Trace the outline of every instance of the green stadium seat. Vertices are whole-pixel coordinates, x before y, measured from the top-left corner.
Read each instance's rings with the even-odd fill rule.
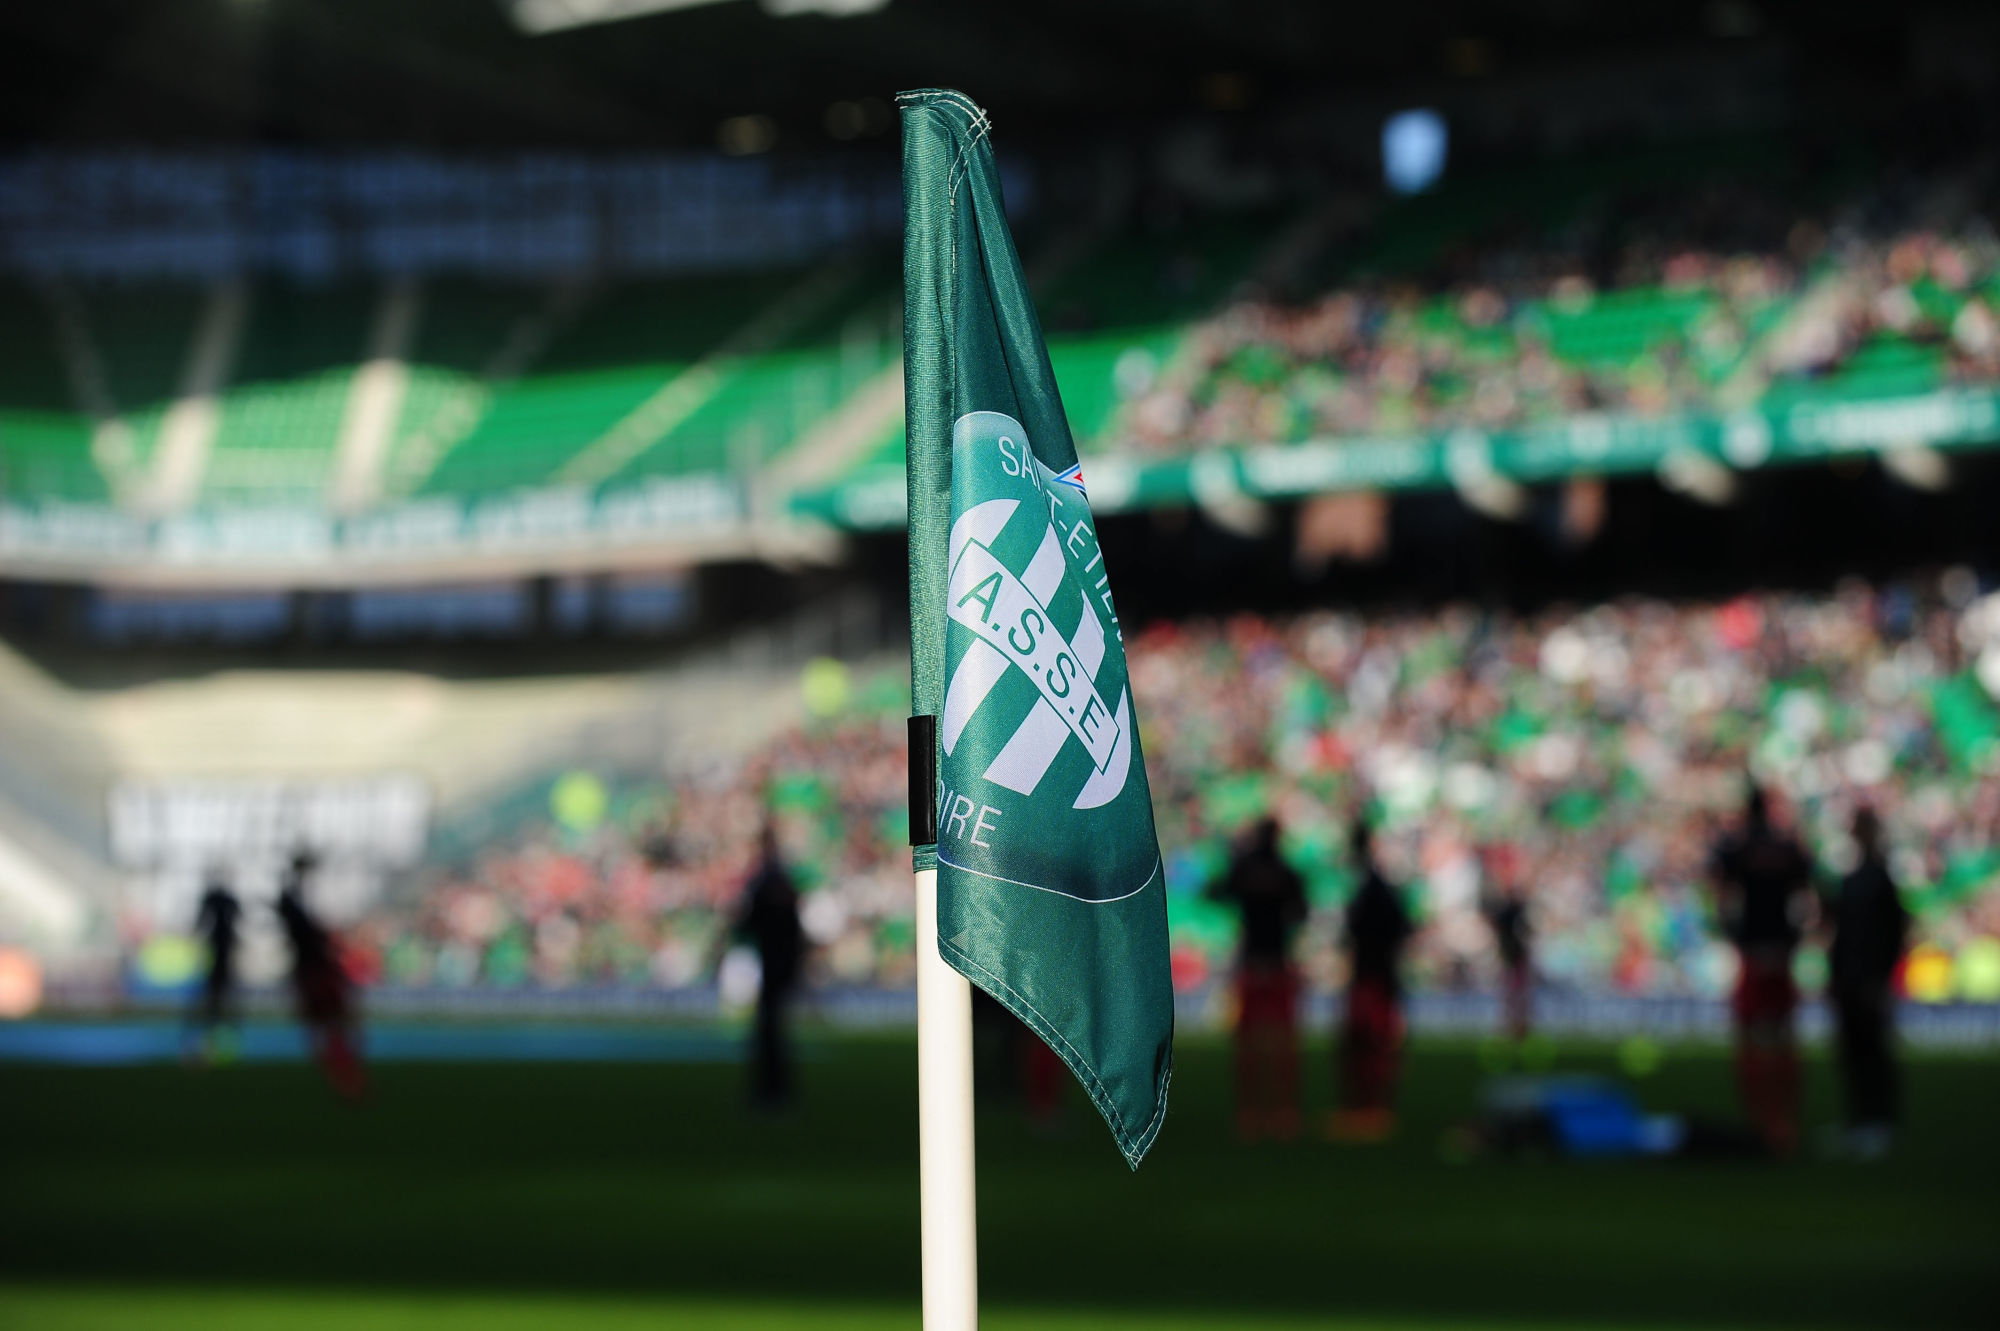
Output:
[[[546,348],[509,379],[488,377],[507,340],[549,305],[516,299],[511,320],[446,292],[436,334],[421,334],[395,450],[418,451],[420,433],[448,436],[432,467],[405,471],[418,494],[478,494],[562,482],[582,453],[658,392],[815,277],[793,270],[626,283],[584,296],[573,318],[550,317]],[[788,446],[818,416],[893,356],[893,291],[886,263],[867,268],[755,354],[715,366],[721,378],[688,416],[595,479],[612,480],[729,467],[744,458],[767,460]],[[872,319],[859,351],[843,341],[853,324]],[[440,432],[438,414],[455,413],[463,423]]]
[[[278,503],[317,504],[324,495],[355,369],[365,354],[370,321],[381,295],[379,284],[344,284],[325,288],[262,282],[253,289],[249,312],[222,406],[200,499],[219,506]]]
[[[104,501],[109,492],[91,453],[92,425],[76,404],[66,367],[62,364],[53,318],[45,300],[22,283],[0,283],[0,502],[24,499],[54,499],[76,502]]]
[[[131,431],[132,465],[141,469],[150,461],[162,419],[183,385],[191,338],[209,294],[204,287],[190,283],[148,282],[144,283],[104,282],[78,288],[81,319],[102,364],[111,402]]]

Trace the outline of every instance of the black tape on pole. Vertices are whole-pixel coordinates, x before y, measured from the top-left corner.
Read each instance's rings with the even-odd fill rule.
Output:
[[[936,717],[912,715],[908,720],[909,760],[909,836],[911,846],[933,845],[937,838],[936,793],[937,775],[937,740]]]

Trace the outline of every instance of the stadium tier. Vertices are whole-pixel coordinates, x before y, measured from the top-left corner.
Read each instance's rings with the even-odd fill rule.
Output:
[[[1235,942],[1234,912],[1203,897],[1235,839],[1267,809],[1284,820],[1286,853],[1307,879],[1314,907],[1300,955],[1314,986],[1339,986],[1338,909],[1353,884],[1343,834],[1354,816],[1379,822],[1386,856],[1423,923],[1410,975],[1432,993],[1490,983],[1498,963],[1484,911],[1501,874],[1526,885],[1544,981],[1568,992],[1713,997],[1729,993],[1735,961],[1716,921],[1705,856],[1741,803],[1746,772],[1773,783],[1830,881],[1853,859],[1846,820],[1862,800],[1883,812],[1918,928],[1908,991],[1925,1000],[2000,998],[2000,753],[2000,600],[1972,598],[1963,578],[1938,586],[1850,584],[1834,595],[1752,595],[1713,605],[1633,600],[1519,618],[1460,607],[1380,618],[1330,614],[1155,625],[1131,641],[1132,677],[1167,865],[1177,984],[1196,991],[1226,971]],[[703,978],[756,854],[758,831],[769,807],[808,894],[803,913],[822,983],[898,985],[913,973],[902,722],[909,702],[899,671],[847,680],[829,662],[807,679],[818,719],[682,781],[616,781],[580,771],[524,788],[473,837],[439,829],[444,856],[355,932],[372,973],[392,984],[438,989],[685,985]],[[1821,955],[1807,948],[1800,979],[1823,981]]]
[[[1023,247],[1097,508],[1323,492],[1657,470],[1667,479],[1856,452],[1985,445],[2000,437],[2000,250],[1984,221],[1985,178],[1973,164],[1931,173],[1831,171],[1798,180],[1755,152],[1723,153],[1705,169],[1683,158],[1587,171],[1561,167],[1447,185],[1438,195],[1384,206],[1343,198],[1248,216],[1179,211],[1135,223],[1044,226]],[[275,542],[318,551],[435,536],[447,547],[521,532],[586,543],[805,516],[854,527],[893,526],[901,518],[896,257],[867,246],[804,264],[667,277],[247,279],[195,286],[55,278],[6,287],[0,329],[11,354],[0,390],[0,543],[19,556],[81,540],[111,549],[212,547],[250,556]]]
[[[383,463],[371,497],[445,494],[470,497],[524,488],[607,483],[700,470],[740,472],[771,460],[894,356],[893,289],[882,261],[852,261],[806,270],[660,282],[555,282],[532,287],[458,282],[308,287],[272,280],[207,289],[9,287],[4,313],[11,375],[4,392],[6,498],[17,501],[102,499],[117,482],[158,473],[163,433],[190,444],[196,470],[175,493],[151,493],[156,507],[331,506],[345,447],[369,446]],[[352,438],[370,415],[373,395],[380,438],[357,445]],[[377,363],[395,367],[387,385],[364,371]],[[101,442],[107,428],[124,440],[114,451]]]
[[[317,290],[284,284],[263,284],[245,299],[234,362],[227,374],[230,387],[223,394],[197,502],[223,506],[251,503],[317,503],[323,499],[332,460],[350,400],[357,394],[356,362],[365,349],[372,294],[366,287],[344,285]],[[192,354],[199,356],[203,326]]]
[[[390,492],[475,495],[549,484],[618,485],[651,476],[703,471],[742,475],[777,458],[894,356],[894,291],[880,259],[834,262],[814,270],[617,285],[601,290],[564,286],[529,296],[513,311],[494,310],[490,293],[456,292],[441,304],[437,332],[420,334],[415,374],[388,463]]]
[[[92,458],[90,430],[75,406],[46,314],[33,292],[19,284],[0,285],[0,442],[0,495],[33,495],[84,501],[102,499],[107,491],[102,476]]]

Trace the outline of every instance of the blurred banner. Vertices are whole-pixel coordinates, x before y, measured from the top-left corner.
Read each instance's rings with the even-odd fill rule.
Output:
[[[316,904],[338,921],[356,918],[379,898],[387,874],[416,865],[426,846],[431,808],[430,788],[411,774],[311,779],[201,778],[120,781],[109,796],[111,854],[120,866],[134,872],[133,893],[126,903],[143,927],[170,931],[190,927],[202,887],[215,877],[254,897],[274,892],[281,867],[295,852],[310,852],[322,866],[314,878]]]
[[[716,473],[651,478],[638,485],[525,489],[482,498],[443,496],[390,504],[344,519],[323,509],[242,507],[152,520],[111,506],[14,498],[0,504],[0,569],[31,573],[41,566],[82,567],[101,574],[140,569],[152,581],[209,572],[254,579],[275,559],[293,576],[366,581],[371,574],[420,568],[487,569],[569,553],[653,552],[747,539],[780,539],[754,510],[740,477]],[[1667,482],[1688,489],[1690,476],[1814,461],[1840,455],[1898,456],[1913,449],[1979,447],[2000,434],[2000,390],[1956,389],[1908,396],[1817,400],[1775,410],[1751,409],[1725,416],[1581,416],[1523,430],[1458,429],[1408,437],[1319,439],[1156,459],[1115,453],[1088,459],[1093,509],[1114,512],[1216,499],[1221,492],[1271,500],[1364,489],[1476,488],[1489,480],[1536,482],[1571,476],[1656,472]],[[861,463],[835,484],[789,497],[789,514],[855,530],[898,528],[905,520],[904,468],[899,460]]]
[[[1116,454],[1088,459],[1092,505],[1100,512],[1187,504],[1225,486],[1247,497],[1279,499],[1350,490],[1473,487],[1491,478],[1532,483],[1574,475],[1656,472],[1672,484],[1693,467],[1751,469],[1850,454],[1893,454],[1919,447],[1953,448],[1987,444],[2000,430],[2000,391],[1967,389],[1885,398],[1826,398],[1777,410],[1751,409],[1725,416],[1578,416],[1540,427],[1512,430],[1461,428],[1405,437],[1320,439],[1297,443],[1211,450],[1198,455],[1155,459]],[[795,498],[794,509],[852,529],[889,528],[904,521],[901,466],[881,464],[857,471],[837,486]]]
[[[429,792],[422,780],[408,774],[314,780],[222,779],[126,780],[114,787],[109,801],[112,852],[121,866],[138,869],[226,862],[252,856],[277,858],[307,849],[324,861],[350,861],[383,868],[408,867],[423,853],[429,809]]]

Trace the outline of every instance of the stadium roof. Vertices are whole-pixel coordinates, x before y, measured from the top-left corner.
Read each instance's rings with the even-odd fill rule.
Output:
[[[781,147],[809,147],[888,128],[868,102],[906,86],[956,84],[972,88],[1008,124],[1011,143],[1071,131],[1079,113],[1144,120],[1203,108],[1225,110],[1426,81],[1471,80],[1628,53],[1746,43],[1780,47],[1849,78],[1914,79],[1920,49],[1979,50],[1962,26],[1985,23],[1976,7],[1926,9],[1907,37],[1885,39],[1909,59],[1883,62],[1883,9],[1726,0],[1699,6],[1652,0],[1603,7],[1548,0],[1350,6],[1283,0],[705,0],[619,22],[532,35],[509,18],[520,0],[268,0],[74,0],[0,6],[0,123],[13,144],[241,141],[438,147],[706,147],[726,119],[762,115]],[[532,0],[527,12],[573,7],[584,0]]]

